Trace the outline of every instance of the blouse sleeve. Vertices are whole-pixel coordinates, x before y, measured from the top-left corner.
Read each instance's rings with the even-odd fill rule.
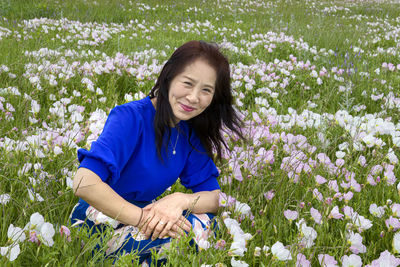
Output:
[[[187,161],[183,170],[180,176],[181,183],[187,188],[192,190],[193,192],[206,191],[210,191],[220,189],[217,179],[219,173],[212,159],[206,154],[205,150],[200,141],[198,137],[194,133],[192,134],[191,143],[195,149],[192,148]]]
[[[140,116],[135,110],[125,105],[114,107],[108,117],[102,132],[97,140],[92,142],[90,150],[80,149],[78,151],[78,159],[80,163],[80,167],[84,167],[89,169],[96,173],[101,179],[103,181],[111,185],[115,184],[118,180],[120,176],[120,173],[131,156],[135,147],[141,132],[140,121]]]

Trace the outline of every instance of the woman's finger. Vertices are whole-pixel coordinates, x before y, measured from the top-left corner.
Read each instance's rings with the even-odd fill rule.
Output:
[[[162,220],[159,220],[158,222],[153,229],[152,234],[152,238],[150,239],[154,240],[158,238],[160,233],[163,231],[167,224],[167,223]]]
[[[160,219],[158,216],[154,216],[150,222],[147,225],[146,231],[143,233],[147,236],[145,237],[150,237],[154,232],[155,231],[157,226],[160,228],[162,224],[159,226],[158,226]]]
[[[168,232],[168,236],[172,237],[170,238],[176,238],[180,236],[175,232],[171,230]]]
[[[154,214],[152,212],[144,211],[144,214],[139,227],[141,232],[144,233],[146,233],[148,226],[149,222],[151,221],[154,216]]]
[[[183,216],[181,216],[180,221],[179,219],[178,223],[181,228],[187,232],[189,232],[191,230],[192,226],[190,222]]]
[[[178,224],[176,224],[170,229],[172,230],[179,236],[185,236],[186,234],[185,230],[181,228]]]
[[[159,238],[164,238],[170,231],[174,225],[174,224],[169,221],[159,235]]]

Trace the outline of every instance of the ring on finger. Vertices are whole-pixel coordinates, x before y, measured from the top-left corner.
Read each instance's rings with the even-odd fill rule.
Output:
[[[165,224],[161,219],[159,222],[160,225],[164,225]]]

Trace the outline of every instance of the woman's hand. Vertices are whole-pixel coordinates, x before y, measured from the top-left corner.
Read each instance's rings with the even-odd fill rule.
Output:
[[[182,214],[183,211],[186,204],[186,199],[184,198],[184,194],[178,192],[167,196],[143,208],[143,217],[139,225],[139,227],[144,234],[149,238],[151,234],[153,240],[159,237],[161,238],[168,235],[174,238],[182,235],[186,230],[188,233],[191,229],[191,224]]]

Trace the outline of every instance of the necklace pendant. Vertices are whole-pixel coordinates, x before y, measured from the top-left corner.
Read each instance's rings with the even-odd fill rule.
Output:
[[[177,154],[176,153],[175,149],[174,151],[173,149],[173,155]]]

